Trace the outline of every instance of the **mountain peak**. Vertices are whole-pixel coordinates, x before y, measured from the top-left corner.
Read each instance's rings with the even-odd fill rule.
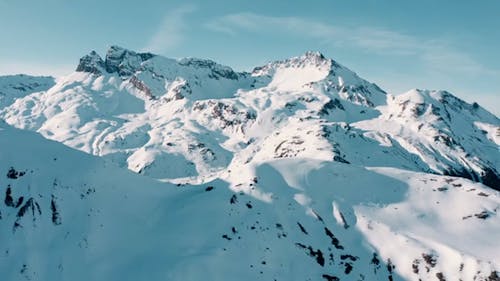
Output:
[[[208,59],[192,58],[183,58],[178,60],[178,64],[184,66],[189,67],[193,67],[199,69],[209,69],[212,73],[211,77],[221,77],[233,80],[238,80],[238,75],[231,67],[222,65],[214,61]]]
[[[101,74],[102,74],[105,69],[105,65],[103,60],[95,51],[91,51],[90,53],[86,55],[81,58],[80,59],[79,63],[76,69],[77,72],[87,72],[100,75]]]
[[[332,65],[335,65],[331,59],[327,59],[323,54],[317,51],[307,51],[302,55],[288,58],[283,60],[279,60],[270,62],[265,65],[253,68],[252,74],[255,76],[267,75],[272,76],[279,69],[296,69],[313,68],[326,74],[328,73]]]
[[[413,89],[396,97],[399,103],[410,103],[418,105],[429,104],[434,104],[437,106],[445,106],[450,109],[461,112],[465,109],[470,112],[487,112],[476,103],[469,104],[452,93],[445,90]]]
[[[112,73],[118,72],[120,76],[130,76],[140,67],[141,63],[154,57],[155,55],[148,53],[137,53],[119,46],[113,45],[107,51],[105,63],[107,72]]]
[[[78,72],[86,72],[99,75],[106,72],[109,73],[117,73],[121,76],[131,76],[136,70],[140,68],[141,63],[156,56],[150,53],[138,53],[116,45],[112,45],[107,50],[105,59],[104,61],[97,52],[93,51],[81,58],[76,70]]]
[[[326,59],[324,55],[321,52],[317,51],[307,51],[300,57],[302,57],[306,59],[320,60],[324,60]]]
[[[332,60],[325,57],[321,52],[317,51],[306,51],[303,55],[289,58],[285,60],[277,62],[280,63],[285,64],[294,67],[302,67],[308,65],[316,67],[321,66],[327,65],[328,67],[331,66],[331,62]]]
[[[121,53],[128,52],[135,53],[135,52],[126,48],[116,45],[110,45],[107,51],[107,55],[111,55],[111,54],[116,53],[123,54]]]

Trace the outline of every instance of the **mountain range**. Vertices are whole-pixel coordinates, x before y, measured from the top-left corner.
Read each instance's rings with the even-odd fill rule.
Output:
[[[318,51],[256,67],[250,72],[239,72],[210,60],[191,58],[173,59],[111,45],[104,58],[94,51],[81,58],[74,73],[59,78],[18,75],[0,77],[0,180],[0,194],[5,194],[0,210],[0,275],[7,280],[400,280],[499,280],[500,188],[500,119],[476,103],[470,104],[448,92],[416,89],[394,96]]]

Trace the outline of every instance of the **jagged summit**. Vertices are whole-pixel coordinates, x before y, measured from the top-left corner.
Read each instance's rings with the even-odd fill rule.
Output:
[[[282,64],[287,64],[291,66],[299,67],[303,67],[307,65],[318,66],[320,66],[324,64],[330,64],[334,60],[326,58],[321,52],[317,51],[306,51],[303,55],[295,57],[293,57],[280,61],[279,61],[275,63]]]
[[[269,77],[271,81],[270,85],[283,89],[292,90],[304,89],[308,87],[319,87],[329,91],[338,93],[339,98],[364,106],[372,107],[385,104],[386,100],[386,92],[375,84],[367,81],[360,77],[353,71],[330,58],[325,57],[322,53],[315,51],[308,51],[302,55],[282,60],[274,61],[253,69],[252,76],[257,77]]]
[[[123,79],[130,79],[135,85],[154,96],[161,95],[155,88],[161,92],[161,85],[148,85],[152,83],[158,84],[158,79],[164,79],[168,81],[183,80],[187,91],[192,91],[193,86],[202,84],[199,78],[206,76],[211,80],[233,80],[242,88],[264,86],[275,87],[290,91],[304,89],[311,86],[326,87],[328,91],[332,90],[340,92],[340,98],[366,106],[374,107],[385,103],[385,92],[376,85],[368,82],[352,71],[331,59],[325,57],[322,53],[315,51],[309,51],[300,56],[272,62],[254,69],[251,74],[236,72],[231,68],[206,59],[191,58],[171,59],[149,53],[139,53],[117,46],[111,46],[108,50],[104,60],[94,51],[80,59],[76,72],[86,72],[98,75],[116,73]]]
[[[84,56],[85,57],[80,58],[80,61],[76,69],[77,72],[87,72],[95,74],[102,74],[105,69],[106,69],[105,64],[103,60],[96,51],[91,51],[89,54]]]
[[[329,69],[332,65],[332,60],[327,58],[321,53],[317,51],[306,51],[303,55],[289,58],[282,60],[273,61],[268,63],[263,66],[256,67],[252,70],[252,74],[256,76],[263,75],[272,75],[274,71],[279,68],[302,68],[309,67]]]
[[[211,71],[215,77],[219,77],[226,78],[234,80],[237,80],[239,76],[244,75],[244,73],[238,73],[234,71],[231,67],[222,65],[214,61],[206,59],[194,58],[182,58],[178,60],[179,65],[184,66],[192,67],[202,69],[207,69]]]
[[[78,72],[87,72],[95,74],[101,74],[105,72],[110,73],[117,73],[122,76],[130,76],[135,71],[139,70],[142,63],[156,56],[150,53],[140,53],[115,45],[108,47],[104,60],[95,50],[81,58],[76,70]],[[317,51],[306,51],[303,55],[296,57],[292,57],[288,59],[272,62],[265,66],[256,67],[253,72],[257,72],[261,69],[274,67],[278,66],[296,68],[310,66],[319,68],[332,66],[339,67],[339,65],[331,59],[327,59],[323,54]],[[177,61],[179,65],[200,68],[206,68],[213,69],[224,74],[222,76],[232,79],[237,79],[237,75],[242,75],[245,73],[237,73],[231,67],[222,65],[212,60],[188,57],[179,59]]]
[[[211,60],[195,58],[182,58],[177,60],[166,58],[149,53],[140,53],[118,46],[113,45],[108,49],[104,60],[94,51],[87,55],[81,58],[79,64],[76,69],[77,72],[85,72],[99,75],[106,74],[117,74],[124,79],[131,78],[135,80],[139,76],[141,72],[147,71],[151,72],[153,76],[176,80],[176,76],[190,72],[201,72],[209,73],[209,77],[215,79],[223,79],[238,80],[239,78],[249,76],[245,73],[237,73],[232,68],[217,63]],[[191,70],[185,71],[186,68]]]
[[[87,72],[99,75],[105,72],[110,73],[117,73],[121,76],[129,76],[131,75],[140,68],[142,62],[150,59],[155,56],[150,53],[139,53],[114,45],[108,49],[104,60],[94,51],[92,51],[87,55],[81,58],[79,64],[76,69],[77,72]]]
[[[111,46],[107,51],[105,63],[106,67],[106,71],[110,73],[117,72],[121,76],[129,76],[139,69],[142,63],[154,57],[154,55],[150,53],[138,53],[116,46]]]

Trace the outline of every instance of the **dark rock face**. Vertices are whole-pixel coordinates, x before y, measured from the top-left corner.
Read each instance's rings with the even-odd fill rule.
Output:
[[[15,206],[13,197],[12,196],[12,191],[10,185],[6,190],[4,202],[6,206],[10,207],[14,207]]]
[[[193,67],[210,69],[211,71],[209,77],[217,80],[223,78],[233,80],[238,80],[238,74],[228,67],[220,65],[213,61],[209,60],[191,58],[187,58],[180,61],[179,62],[180,65]]]
[[[336,99],[330,100],[324,104],[321,110],[319,111],[320,115],[328,115],[331,109],[332,110],[337,109],[341,110],[345,110],[344,106],[342,104],[339,99],[335,98]]]
[[[329,275],[328,274],[324,274],[323,273],[322,278],[328,281],[339,281],[340,279],[338,277]]]
[[[481,177],[482,183],[498,191],[500,191],[500,175],[494,170],[489,168],[485,168],[483,174],[482,172]]]
[[[35,202],[33,198],[29,198],[24,205],[19,209],[17,214],[16,217],[20,218],[24,216],[30,209],[31,211],[33,216],[35,216],[35,209],[37,209],[39,214],[41,214],[41,210],[37,202]]]
[[[136,88],[144,93],[148,98],[153,99],[155,98],[150,89],[145,83],[140,80],[134,75],[129,80],[132,85]]]
[[[110,73],[117,73],[121,76],[130,77],[140,68],[142,62],[150,59],[155,56],[150,53],[138,53],[116,46],[111,46],[107,52],[105,60],[104,60],[94,51],[80,59],[80,62],[76,70],[78,72],[86,72],[100,75],[105,72]]]
[[[500,280],[500,276],[497,273],[497,271],[492,271],[489,277],[488,276],[488,281],[495,281]]]
[[[25,172],[21,171],[16,171],[12,166],[8,171],[6,176],[10,179],[17,179],[25,175]]]
[[[319,265],[323,267],[325,264],[325,260],[322,252],[320,249],[316,250],[314,250],[311,246],[307,246],[301,243],[295,243],[295,244],[297,247],[305,250],[307,255],[314,258]]]
[[[131,76],[136,71],[140,68],[141,63],[152,58],[155,55],[148,53],[136,53],[132,51],[116,46],[111,46],[108,50],[106,55],[105,64],[106,71],[109,73],[117,73],[121,76]]]
[[[50,207],[52,214],[51,218],[54,225],[60,225],[61,223],[61,219],[60,214],[57,208],[56,201],[56,200],[53,194],[52,196],[51,203]]]
[[[333,244],[336,249],[338,249],[343,250],[344,248],[340,243],[339,239],[335,237],[335,236],[331,230],[326,227],[323,229],[325,230],[325,234],[330,238],[332,242],[332,246]]]
[[[135,55],[135,53],[129,51],[119,47],[115,46],[111,46],[107,52],[105,61],[105,65],[106,71],[110,73],[119,72],[122,65],[122,63],[126,57],[133,55]]]
[[[105,69],[104,62],[100,56],[94,51],[91,52],[91,53],[81,58],[79,64],[76,69],[77,72],[86,72],[98,75],[102,74],[103,70]]]
[[[485,185],[490,187],[495,190],[500,191],[500,176],[498,172],[492,168],[487,167],[483,167],[483,171],[479,174],[477,174],[471,170],[467,170],[466,168],[458,169],[451,168],[444,172],[444,175],[460,177],[464,178],[469,179],[476,182],[481,182]]]

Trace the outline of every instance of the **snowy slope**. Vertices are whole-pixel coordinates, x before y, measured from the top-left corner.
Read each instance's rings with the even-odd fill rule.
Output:
[[[446,174],[459,176],[482,182],[497,189],[500,187],[498,172],[500,165],[499,141],[500,130],[498,118],[485,110],[477,104],[468,104],[446,91],[413,90],[388,100],[388,105],[381,108],[382,115],[378,119],[366,120],[358,123],[353,126],[378,134],[385,134],[390,136],[409,151],[419,156],[429,167],[434,172],[442,172]]]
[[[55,79],[51,77],[42,77],[30,76],[21,74],[19,75],[0,76],[0,107],[2,108],[11,105],[16,99],[24,97],[35,92],[45,91],[52,87],[55,83]]]
[[[496,235],[486,235],[500,232],[499,218],[500,198],[498,192],[464,179],[412,172],[391,168],[366,168],[355,165],[307,159],[283,159],[266,161],[252,169],[255,175],[251,183],[241,183],[229,176],[198,185],[164,183],[109,165],[103,160],[66,147],[28,132],[2,126],[0,133],[0,146],[11,148],[0,150],[0,190],[4,196],[0,209],[0,274],[4,280],[385,280],[460,280],[497,280],[500,263]]]

